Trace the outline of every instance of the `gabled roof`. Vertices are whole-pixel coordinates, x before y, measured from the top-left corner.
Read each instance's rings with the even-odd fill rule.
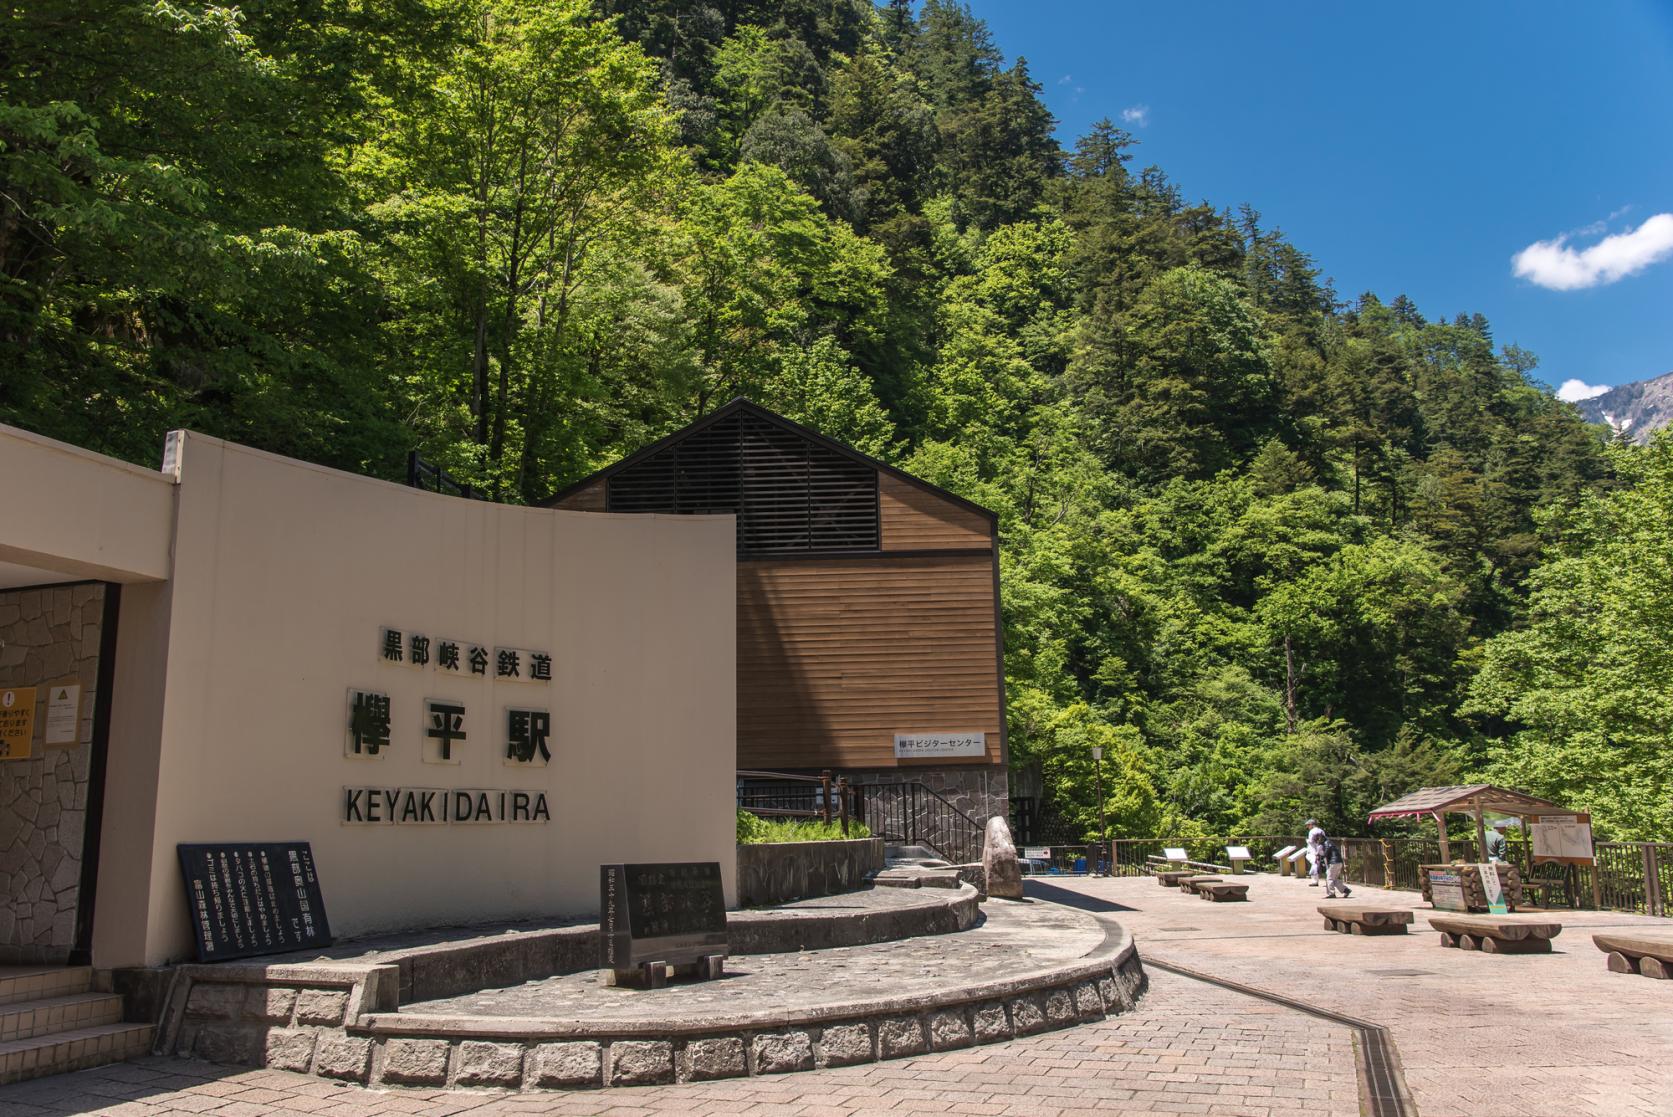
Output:
[[[551,507],[571,495],[657,454],[677,443],[734,414],[744,412],[856,461],[867,465],[997,523],[997,513],[947,490],[924,481],[902,470],[791,420],[740,396],[733,399],[719,409],[612,464],[558,491],[539,503],[542,507]]]
[[[1367,821],[1404,816],[1447,813],[1474,813],[1478,805],[1483,812],[1500,814],[1563,813],[1569,809],[1559,804],[1523,793],[1486,784],[1472,784],[1423,788],[1391,803],[1373,810]]]

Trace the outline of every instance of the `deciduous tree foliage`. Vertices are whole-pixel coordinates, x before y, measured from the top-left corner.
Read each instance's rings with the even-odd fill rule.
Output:
[[[1009,724],[1019,794],[1040,797],[1041,840],[1088,838],[1098,826],[1090,748],[1106,750],[1104,812],[1114,833],[1291,829],[1308,813],[1351,832],[1371,805],[1423,783],[1487,775],[1593,809],[1601,832],[1667,836],[1664,572],[1673,450],[1613,448],[1533,379],[1533,355],[1497,347],[1479,314],[1426,315],[1406,297],[1339,299],[1313,260],[1251,207],[1194,202],[1107,120],[1063,152],[1031,75],[958,0],[699,0],[401,0],[383,5],[39,0],[16,9],[0,31],[0,419],[148,463],[169,427],[188,426],[328,464],[396,477],[410,448],[505,500],[534,500],[743,393],[991,508],[1000,515]]]

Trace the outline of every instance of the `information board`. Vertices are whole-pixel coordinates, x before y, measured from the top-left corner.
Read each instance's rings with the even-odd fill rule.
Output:
[[[48,687],[43,743],[49,746],[74,745],[79,744],[81,688],[79,684],[56,684]]]
[[[1574,814],[1537,816],[1529,819],[1529,830],[1533,859],[1536,863],[1551,862],[1589,865],[1595,861],[1589,813]]]
[[[727,952],[727,923],[720,867],[717,862],[620,864],[601,866],[600,968],[625,974],[644,962],[679,964]]]
[[[324,947],[333,942],[311,848],[308,842],[183,844],[177,845],[199,962],[211,962]]]
[[[1183,848],[1177,847],[1164,847],[1163,856],[1168,860],[1172,862],[1185,862],[1189,860],[1187,853]]]
[[[31,755],[35,715],[35,699],[36,691],[34,687],[0,688],[0,760],[25,760]]]
[[[1049,847],[1025,847],[1023,854],[1024,859],[1034,861],[1032,860],[1049,861],[1051,858],[1051,851]]]
[[[1228,859],[1234,861],[1245,861],[1253,859],[1247,847],[1243,846],[1226,846]]]
[[[1454,871],[1429,870],[1428,876],[1432,906],[1438,910],[1458,912],[1469,912],[1460,875]]]
[[[1284,859],[1294,853],[1298,848],[1293,845],[1288,845],[1276,852],[1272,857],[1275,861]]]

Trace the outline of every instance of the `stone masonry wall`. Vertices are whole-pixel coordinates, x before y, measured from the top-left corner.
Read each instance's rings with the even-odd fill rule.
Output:
[[[854,784],[889,784],[918,782],[941,796],[973,820],[979,828],[984,828],[988,819],[994,816],[1009,819],[1009,782],[1006,767],[997,765],[918,767],[848,773]]]
[[[11,901],[0,906],[0,962],[55,963],[64,961],[73,947],[82,863],[105,590],[99,583],[0,591],[0,688],[36,686],[35,731],[29,758],[0,762],[0,893]],[[49,684],[79,683],[82,700],[74,745],[44,745]]]

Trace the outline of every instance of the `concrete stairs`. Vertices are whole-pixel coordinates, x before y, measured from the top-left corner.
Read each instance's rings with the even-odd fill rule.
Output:
[[[91,967],[50,967],[0,966],[0,1084],[106,1064],[149,1053],[155,1028],[151,1025],[123,1023],[123,999],[118,995],[94,991]]]

